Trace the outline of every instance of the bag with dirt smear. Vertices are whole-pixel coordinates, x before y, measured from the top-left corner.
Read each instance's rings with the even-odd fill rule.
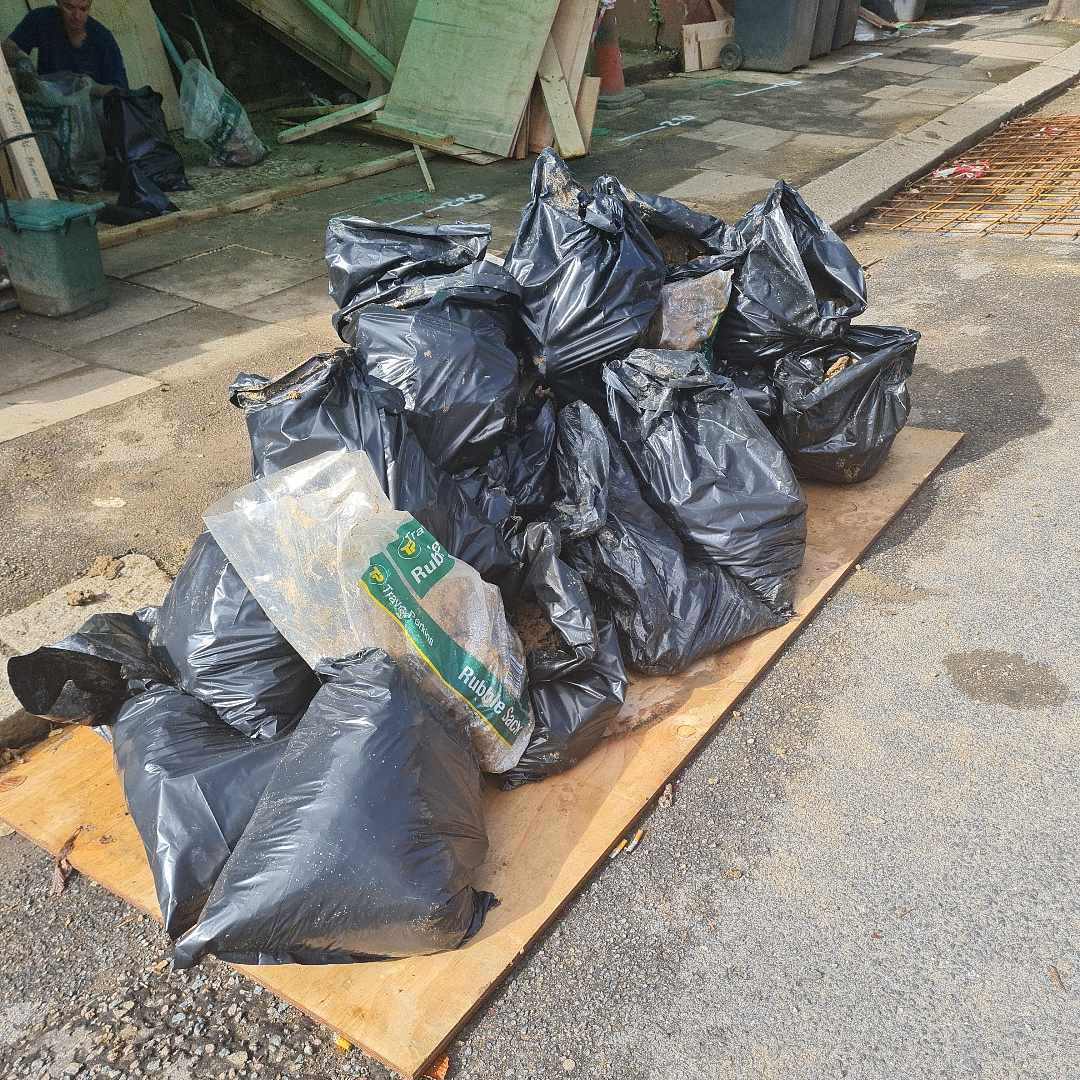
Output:
[[[841,239],[809,207],[795,190],[780,180],[766,198],[730,228],[729,246],[746,251],[735,267],[731,302],[718,322],[709,344],[715,367],[772,364],[793,351],[836,342],[845,334],[852,320],[867,309],[866,283],[862,267]]]
[[[879,326],[853,326],[840,341],[785,356],[776,366],[774,377],[780,400],[780,413],[774,430],[798,477],[837,483],[855,483],[869,478],[882,466],[896,436],[908,420],[911,404],[906,380],[912,374],[919,333],[901,327]]]
[[[456,948],[478,931],[495,898],[472,887],[473,875],[488,852],[479,774],[466,741],[445,726],[388,654],[372,649],[320,667],[324,682],[291,738],[247,827],[221,873],[196,926],[176,943],[174,965],[185,969],[209,954],[238,963],[345,963],[426,954]]]
[[[682,538],[688,558],[722,565],[780,615],[793,613],[794,577],[803,560],[806,537],[806,501],[783,451],[730,380],[709,371],[701,353],[637,349],[624,359],[607,365],[604,374],[610,423],[641,483],[644,496]]]
[[[535,362],[543,380],[562,401],[600,392],[600,369],[605,361],[633,347],[643,337],[659,305],[666,267],[661,252],[613,177],[599,177],[589,191],[580,186],[554,150],[548,148],[539,155],[533,169],[530,201],[523,213],[518,232],[505,256],[505,268],[523,286],[523,320],[536,345]]]

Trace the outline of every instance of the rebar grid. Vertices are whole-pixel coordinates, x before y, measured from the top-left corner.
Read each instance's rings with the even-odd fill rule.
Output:
[[[913,182],[871,213],[866,227],[915,231],[1048,236],[1074,239],[1080,236],[1080,116],[1039,116],[1012,120],[982,142],[954,159],[950,164],[987,162],[986,175],[935,179],[931,174]]]

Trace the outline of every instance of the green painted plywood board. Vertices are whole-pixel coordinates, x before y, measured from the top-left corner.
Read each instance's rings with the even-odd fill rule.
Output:
[[[560,0],[418,0],[386,106],[379,119],[388,124],[452,133],[458,144],[509,157],[535,80],[540,59]]]

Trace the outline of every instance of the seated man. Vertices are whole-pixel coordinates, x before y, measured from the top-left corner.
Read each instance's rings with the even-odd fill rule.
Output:
[[[128,80],[121,52],[114,36],[104,25],[89,16],[92,0],[57,0],[57,6],[38,8],[28,13],[3,43],[4,56],[10,64],[22,53],[38,50],[37,71],[41,76],[63,71],[89,76],[95,83],[94,95],[102,95],[117,87],[128,89]]]

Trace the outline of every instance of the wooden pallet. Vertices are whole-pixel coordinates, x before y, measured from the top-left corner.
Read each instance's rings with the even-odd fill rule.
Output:
[[[638,679],[631,686],[625,713],[646,726],[606,741],[578,767],[561,776],[511,792],[490,791],[485,799],[491,852],[476,884],[494,891],[502,900],[476,939],[459,951],[401,961],[333,967],[243,967],[239,969],[407,1078],[418,1077],[576,892],[667,782],[688,760],[882,531],[926,481],[963,437],[954,432],[909,428],[901,433],[883,470],[872,480],[850,487],[807,484],[809,537],[798,589],[798,616],[785,626],[753,638],[700,663],[682,677]],[[139,839],[125,810],[106,744],[88,730],[80,729],[51,740],[0,776],[0,818],[54,855],[75,831],[85,825],[68,858],[75,867],[145,911],[157,915],[151,877]]]

